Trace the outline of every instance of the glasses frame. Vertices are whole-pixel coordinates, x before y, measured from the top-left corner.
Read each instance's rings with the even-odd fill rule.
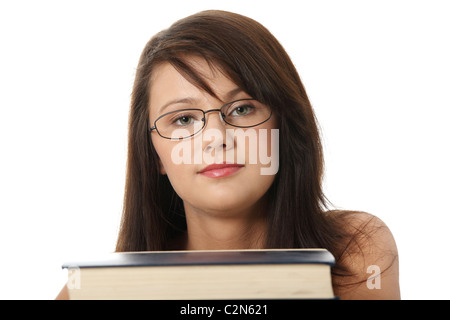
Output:
[[[257,124],[249,126],[240,126],[234,125],[230,123],[225,120],[225,115],[222,111],[224,108],[234,103],[241,101],[255,101],[259,103],[259,101],[255,99],[249,98],[244,99],[240,99],[232,101],[225,104],[218,109],[213,109],[205,111],[201,109],[192,108],[182,109],[166,113],[160,116],[153,122],[153,127],[149,128],[150,133],[155,129],[160,137],[171,140],[180,140],[187,139],[201,132],[205,128],[206,124],[206,114],[213,112],[220,112],[221,119],[227,124],[233,127],[242,128],[248,128],[257,126],[262,124],[266,122],[271,118],[272,114],[272,109],[270,109],[270,113],[269,117],[265,120]],[[175,113],[182,111],[201,111],[203,114],[202,120],[203,124],[201,128],[196,132],[187,137],[179,138],[172,138],[164,136],[160,133],[157,127],[157,121],[163,117],[170,114]]]

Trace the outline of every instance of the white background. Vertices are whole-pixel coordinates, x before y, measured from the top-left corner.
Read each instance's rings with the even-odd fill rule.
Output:
[[[448,255],[450,212],[448,205],[449,164],[450,52],[450,3],[446,1],[379,1],[230,1],[0,1],[0,299],[53,299],[64,284],[66,274],[60,267],[63,262],[82,256],[113,251],[121,212],[125,172],[128,107],[134,74],[140,53],[149,37],[178,19],[205,9],[225,9],[249,16],[265,25],[283,44],[297,67],[317,114],[322,130],[326,155],[325,191],[336,207],[370,212],[384,220],[395,236],[399,250],[402,297],[406,299],[449,299]]]

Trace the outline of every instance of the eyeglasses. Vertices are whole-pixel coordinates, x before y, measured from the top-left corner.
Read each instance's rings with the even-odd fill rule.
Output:
[[[161,137],[168,139],[186,139],[202,131],[206,124],[206,114],[212,112],[216,111],[220,112],[221,119],[227,124],[234,127],[243,128],[255,127],[269,120],[272,114],[272,112],[270,108],[254,99],[241,99],[225,104],[219,109],[214,109],[206,111],[199,109],[183,109],[170,112],[162,115],[155,120],[153,127],[149,128],[150,131],[156,130]]]

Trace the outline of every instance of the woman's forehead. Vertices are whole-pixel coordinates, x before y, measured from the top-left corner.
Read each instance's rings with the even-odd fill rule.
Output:
[[[207,91],[203,90],[190,79],[181,73],[170,63],[164,62],[159,65],[154,69],[150,85],[149,105],[151,113],[161,113],[172,102],[191,100],[202,100],[211,96]],[[215,98],[223,102],[227,102],[243,91],[240,87],[236,85],[233,81],[222,72],[217,72],[217,68],[211,68],[210,64],[205,60],[195,59],[192,64],[196,71],[202,78],[215,94]]]

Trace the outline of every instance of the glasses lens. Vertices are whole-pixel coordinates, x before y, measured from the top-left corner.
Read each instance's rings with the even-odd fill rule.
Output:
[[[163,116],[156,121],[156,128],[161,136],[171,139],[180,139],[189,137],[195,134],[200,131],[203,127],[204,123],[204,114],[201,110],[187,109],[171,112]]]
[[[258,125],[264,122],[270,118],[271,114],[270,108],[256,100],[248,100],[239,100],[226,105],[222,108],[222,112],[225,116],[224,120],[229,124],[238,127],[250,127]]]

